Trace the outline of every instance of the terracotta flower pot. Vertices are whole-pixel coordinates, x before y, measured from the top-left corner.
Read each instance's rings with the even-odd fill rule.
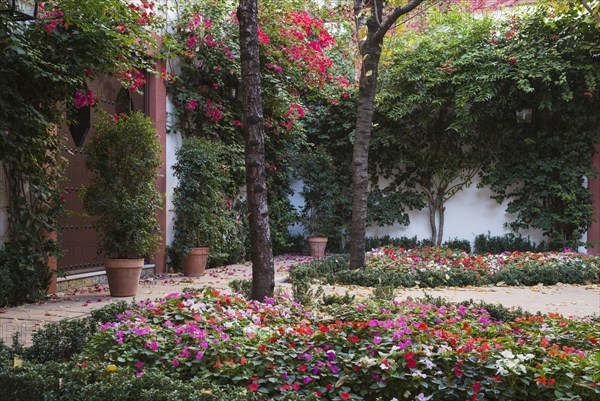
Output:
[[[328,239],[327,237],[308,237],[309,255],[316,258],[320,258],[324,256],[326,246]]]
[[[126,297],[136,295],[138,285],[144,263],[144,258],[139,258],[137,259],[105,259],[104,264],[109,285],[110,295],[114,297]]]
[[[200,247],[198,248],[193,248],[190,252],[185,255],[183,262],[183,271],[185,276],[196,277],[204,275],[209,253],[210,247]]]

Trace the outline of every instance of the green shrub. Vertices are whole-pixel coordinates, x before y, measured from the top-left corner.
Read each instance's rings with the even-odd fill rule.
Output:
[[[33,345],[26,350],[26,358],[35,361],[42,363],[49,361],[61,361],[68,360],[75,354],[80,352],[92,333],[89,322],[85,319],[74,319],[72,320],[64,320],[54,323],[49,323],[36,331],[33,335],[32,339]]]
[[[85,210],[89,215],[97,216],[95,226],[100,236],[101,248],[107,257],[117,258],[140,257],[151,255],[157,250],[160,237],[160,229],[155,212],[161,208],[161,196],[156,189],[155,184],[158,177],[158,168],[161,164],[160,157],[161,147],[152,120],[139,111],[115,119],[104,112],[95,124],[95,134],[85,146],[86,166],[92,174],[92,178],[81,193]]]
[[[236,204],[237,189],[234,183],[232,167],[228,163],[228,155],[230,148],[217,141],[213,141],[201,138],[191,138],[185,140],[177,152],[177,162],[173,167],[175,176],[178,180],[178,184],[174,191],[173,205],[175,214],[173,243],[169,250],[173,266],[177,271],[184,254],[197,247],[210,247],[208,266],[212,267],[239,261],[244,254],[243,233],[242,220],[237,218],[241,213],[234,208],[241,206]]]
[[[500,236],[493,236],[488,231],[487,235],[480,234],[475,237],[473,253],[478,254],[499,254],[505,252],[513,252],[517,251],[524,252],[546,252],[554,250],[563,250],[561,249],[554,249],[549,244],[542,242],[538,245],[534,242],[531,241],[529,237],[524,237],[510,233]]]
[[[444,242],[444,245],[451,249],[456,250],[461,250],[468,253],[471,253],[471,244],[469,240],[464,239],[455,238]]]
[[[422,246],[422,242],[418,240],[416,236],[409,238],[404,236],[399,238],[387,235],[380,237],[367,237],[365,240],[365,249],[370,250],[384,246],[392,245],[408,249],[416,248]]]
[[[47,267],[39,257],[37,252],[33,249],[23,244],[12,243],[8,243],[0,247],[0,307],[19,304],[36,301],[42,298],[46,295],[46,290],[50,282],[50,273]]]
[[[157,370],[149,370],[141,377],[107,372],[103,365],[85,365],[79,366],[73,363],[61,363],[51,362],[44,364],[26,364],[21,368],[14,368],[7,366],[0,366],[0,386],[3,396],[12,401],[104,401],[108,399],[114,401],[214,401],[229,400],[233,401],[258,400],[260,396],[234,386],[219,386],[197,381],[186,381],[170,377]],[[287,400],[299,400],[300,398],[291,397]]]
[[[352,303],[355,299],[355,295],[351,295],[347,290],[344,295],[332,294],[324,294],[322,297],[323,305],[346,304]]]
[[[64,320],[57,322],[48,323],[36,331],[32,337],[32,345],[24,349],[22,353],[26,359],[41,363],[51,361],[64,361],[69,360],[76,354],[80,353],[89,339],[96,331],[99,323],[102,323],[116,320],[118,315],[124,312],[129,306],[125,301],[119,301],[95,310],[88,316],[80,319]]]
[[[252,287],[252,281],[249,279],[237,279],[229,282],[229,287],[235,292],[241,295],[247,299],[251,299]]]

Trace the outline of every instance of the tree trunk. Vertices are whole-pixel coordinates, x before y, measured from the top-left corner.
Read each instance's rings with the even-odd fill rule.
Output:
[[[351,228],[350,269],[365,267],[365,237],[367,213],[368,189],[368,156],[374,110],[374,105],[378,67],[381,51],[380,43],[372,43],[372,39],[363,45],[362,57],[363,61],[360,78],[358,111],[354,145],[353,150],[353,203]]]
[[[429,212],[429,219],[431,231],[431,235],[430,239],[432,244],[435,244],[437,236],[437,232],[436,217],[437,208],[436,203],[432,201],[430,201],[428,206]]]
[[[240,32],[240,51],[243,105],[244,113],[244,125],[246,182],[249,213],[250,238],[253,276],[252,281],[252,299],[262,301],[267,297],[272,297],[274,289],[274,266],[267,200],[264,135],[263,128],[264,121],[259,66],[258,28],[257,21],[257,0],[240,0],[237,12]]]
[[[383,41],[386,33],[401,16],[411,11],[425,0],[410,0],[402,6],[394,7],[393,11],[384,17],[383,9],[385,2],[381,0],[374,0],[369,3],[370,15],[366,22],[367,34],[364,41],[359,37],[359,49],[362,60],[359,85],[359,98],[353,155],[353,202],[351,230],[350,259],[350,269],[357,269],[365,266],[365,238],[367,214],[368,188],[368,156],[371,134],[379,63]],[[354,0],[354,12],[359,36],[365,20],[364,13],[365,2],[361,0]]]
[[[444,223],[445,215],[445,207],[443,203],[440,203],[440,204],[438,208],[438,222],[437,239],[435,243],[436,246],[441,246],[443,238]]]

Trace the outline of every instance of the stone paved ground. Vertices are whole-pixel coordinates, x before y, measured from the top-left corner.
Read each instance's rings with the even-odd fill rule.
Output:
[[[31,304],[4,309],[0,309],[0,339],[9,342],[15,332],[19,332],[19,338],[26,344],[30,343],[32,333],[45,323],[86,316],[92,310],[118,300],[126,301],[158,298],[173,292],[177,292],[187,287],[209,286],[221,289],[229,289],[228,283],[234,279],[251,279],[251,263],[246,263],[208,270],[204,276],[196,278],[188,278],[178,274],[155,276],[142,279],[136,297],[110,298],[107,285],[97,285],[60,293],[38,304]],[[426,294],[436,297],[444,297],[452,301],[458,301],[471,299],[503,304],[508,307],[519,307],[532,312],[554,312],[569,316],[580,316],[600,314],[600,285],[575,286],[568,285],[520,287],[478,287],[422,289],[412,288],[395,290],[396,299],[419,298]],[[291,293],[290,284],[286,283],[287,271],[292,264],[312,260],[305,256],[276,257],[276,291]],[[347,291],[358,296],[367,297],[372,294],[369,288],[350,286],[322,286],[326,293],[337,293],[341,295]]]

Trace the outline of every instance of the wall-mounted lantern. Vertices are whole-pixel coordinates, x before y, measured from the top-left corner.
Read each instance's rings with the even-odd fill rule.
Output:
[[[239,80],[236,75],[232,73],[227,77],[226,81],[227,93],[228,97],[232,100],[237,100],[239,92],[239,84],[240,86]]]
[[[23,21],[34,20],[37,18],[38,6],[38,1],[28,0],[0,0],[0,14],[8,15],[9,18],[15,21]]]
[[[530,108],[524,108],[516,111],[516,117],[517,123],[531,123],[532,121],[532,109]]]

